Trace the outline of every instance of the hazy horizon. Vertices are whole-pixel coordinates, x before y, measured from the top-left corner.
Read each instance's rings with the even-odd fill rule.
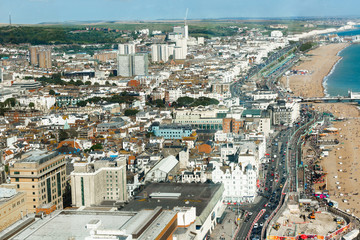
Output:
[[[315,17],[359,17],[360,2],[353,0],[349,0],[345,2],[341,2],[337,0],[304,0],[300,2],[296,0],[265,0],[243,1],[224,0],[220,2],[213,0],[167,0],[155,0],[151,1],[141,0],[78,0],[74,1],[66,0],[11,0],[13,1],[0,0],[0,23],[9,23],[9,15],[11,12],[12,23],[17,24],[36,24],[46,22],[92,21],[145,21],[168,20],[182,20],[188,7],[188,15],[188,19],[247,18],[251,19],[278,18]]]

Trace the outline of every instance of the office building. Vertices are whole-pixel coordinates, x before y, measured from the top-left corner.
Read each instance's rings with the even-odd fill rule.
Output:
[[[26,215],[26,204],[25,206],[26,193],[17,191],[10,187],[15,187],[14,185],[7,184],[3,185],[0,185],[0,232],[22,218]]]
[[[62,197],[65,189],[66,181],[66,163],[64,155],[60,155],[56,152],[50,152],[43,150],[34,150],[22,155],[21,159],[16,162],[13,167],[10,168],[10,173],[11,183],[16,185],[17,190],[26,192],[26,206],[28,213],[36,212],[36,209],[41,208],[44,206],[56,206],[57,209],[62,209],[63,207]]]
[[[125,160],[118,158],[103,158],[103,159],[94,161],[90,163],[74,163],[74,170],[71,174],[71,182],[72,202],[73,206],[79,207],[84,206],[88,207],[93,206],[99,206],[104,201],[123,202],[127,201],[126,172],[126,167]]]
[[[124,44],[118,44],[118,53],[121,55],[135,54],[136,50],[135,49],[135,43],[128,43]]]
[[[155,44],[151,46],[151,50],[152,62],[167,62],[169,59],[169,49],[168,45],[164,44]]]
[[[148,55],[146,54],[131,54],[127,55],[118,55],[118,76],[127,77],[129,77],[137,75],[147,75],[148,73]]]

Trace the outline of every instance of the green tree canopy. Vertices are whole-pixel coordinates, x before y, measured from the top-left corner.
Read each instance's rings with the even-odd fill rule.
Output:
[[[140,110],[132,109],[127,109],[124,111],[124,115],[127,116],[135,116],[139,111]]]

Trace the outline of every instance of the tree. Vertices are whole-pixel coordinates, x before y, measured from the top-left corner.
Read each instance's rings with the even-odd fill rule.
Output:
[[[60,142],[65,140],[69,138],[69,137],[68,133],[64,130],[61,129],[59,132],[59,140]]]
[[[92,151],[99,150],[103,149],[103,146],[99,143],[98,143],[94,145],[90,148]]]
[[[85,84],[81,81],[81,80],[77,80],[74,85],[76,86],[80,86]]]
[[[180,106],[187,106],[191,105],[194,101],[194,98],[188,97],[181,97],[177,99],[177,105]]]
[[[110,84],[109,81],[106,81],[105,84],[107,86],[111,85]]]
[[[111,85],[116,87],[117,85],[118,84],[114,83]]]
[[[87,102],[85,101],[79,101],[77,104],[77,106],[81,107],[85,107],[87,104]]]
[[[139,111],[140,110],[132,109],[127,109],[124,111],[124,115],[127,116],[135,116]]]
[[[10,107],[14,107],[16,104],[16,99],[14,98],[9,98],[4,101],[4,105]]]
[[[91,85],[91,81],[87,81],[86,80],[85,85]]]
[[[49,91],[49,95],[56,95],[55,91],[51,89]]]
[[[165,107],[165,105],[162,99],[158,99],[156,100],[155,101],[156,107],[163,108]]]
[[[35,104],[32,102],[29,103],[29,108],[32,109],[35,107]]]
[[[303,43],[300,47],[299,50],[303,52],[310,50],[313,46],[315,44],[312,42],[305,42],[307,43]]]

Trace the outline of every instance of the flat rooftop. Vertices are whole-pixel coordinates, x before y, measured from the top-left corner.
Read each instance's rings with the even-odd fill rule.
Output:
[[[139,240],[145,240],[152,239],[156,239],[156,237],[160,235],[160,234],[165,228],[170,221],[174,218],[177,213],[178,212],[172,211],[164,211],[158,216],[159,217],[152,222],[152,223],[138,239]]]
[[[42,219],[38,219],[23,231],[12,239],[17,240],[27,239],[28,240],[37,240],[39,239],[44,240],[67,239],[83,240],[86,237],[90,236],[90,230],[86,228],[87,224],[94,220],[100,220],[101,222],[99,229],[120,229],[128,220],[132,218],[135,213],[133,214],[122,212],[102,212],[70,211],[63,211],[57,214],[59,215],[53,214]]]
[[[169,209],[170,210],[177,206],[182,207],[196,207],[196,215],[200,216],[203,211],[207,206],[213,198],[221,198],[223,192],[221,184],[205,183],[151,183],[131,201],[127,204],[125,206],[122,210],[127,211],[139,211],[145,209],[154,209],[159,206],[165,210]],[[172,198],[154,198],[148,197],[155,193],[167,193],[180,193],[180,196],[176,195],[176,197]]]
[[[37,163],[41,164],[52,159],[58,155],[58,153],[56,152],[50,152],[46,150],[34,150],[24,154],[22,159],[19,161],[17,162],[26,163]]]

